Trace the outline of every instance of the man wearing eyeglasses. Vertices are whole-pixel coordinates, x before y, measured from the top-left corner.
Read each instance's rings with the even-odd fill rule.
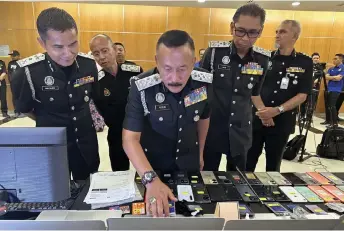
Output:
[[[312,93],[312,88],[313,82],[312,78],[313,74],[313,65],[311,57],[295,51],[294,46],[301,32],[300,24],[294,20],[284,20],[276,31],[276,35],[275,42],[278,49],[272,52],[272,56],[271,60],[272,64],[262,87],[257,109],[258,110],[254,110],[253,131],[253,139],[252,146],[248,153],[246,171],[254,171],[264,145],[266,156],[266,171],[280,171],[283,153],[288,141],[290,134],[294,133],[296,122],[297,107],[306,100],[308,94]]]
[[[266,15],[265,10],[255,3],[250,3],[240,7],[233,16],[233,20],[230,26],[230,30],[233,37],[233,41],[214,41],[209,43],[209,47],[206,51],[201,63],[201,67],[210,71],[213,73],[213,92],[214,97],[211,103],[212,114],[204,154],[204,170],[217,171],[221,160],[222,153],[227,154],[227,171],[236,170],[237,166],[240,170],[245,170],[246,164],[246,157],[248,150],[251,146],[252,138],[252,102],[255,103],[259,94],[269,63],[270,52],[253,45],[261,34],[263,29]]]

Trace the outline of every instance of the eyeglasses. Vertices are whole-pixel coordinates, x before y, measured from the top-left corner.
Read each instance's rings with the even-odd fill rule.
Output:
[[[234,31],[236,36],[240,37],[244,37],[246,34],[248,37],[249,38],[256,38],[260,35],[261,31],[261,29],[257,31],[255,30],[247,31],[244,29],[237,29],[234,24]]]

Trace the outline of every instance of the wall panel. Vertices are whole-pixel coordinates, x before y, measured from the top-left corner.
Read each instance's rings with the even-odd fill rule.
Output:
[[[299,11],[295,11],[294,15],[294,19],[299,21],[301,23],[302,27],[302,31],[301,36],[304,37],[330,37],[331,35],[333,25],[334,21],[334,13],[332,12],[319,12]]]
[[[118,32],[123,31],[123,5],[105,4],[79,4],[80,18],[80,31],[114,31]]]
[[[127,5],[129,6],[124,6],[124,31],[129,32],[134,32],[155,33],[162,33],[166,30],[167,16],[167,7],[151,6],[131,6]]]
[[[222,34],[229,35],[230,33],[230,23],[232,22],[232,18],[235,12],[235,10],[233,9],[220,9],[212,8],[211,10],[210,23],[210,34]]]
[[[199,34],[208,34],[209,30],[209,20],[210,8],[195,8],[175,7],[168,7],[168,25],[167,29],[169,30],[174,29],[178,29],[187,31],[188,33]]]
[[[0,2],[0,7],[1,11],[0,16],[0,28],[5,29],[3,28],[10,29],[34,29],[34,20],[32,3],[30,2]]]
[[[331,36],[333,37],[344,38],[344,12],[335,12],[334,19],[334,23],[332,29]]]
[[[294,17],[294,13],[293,11],[289,11],[271,10],[267,10],[266,13],[266,18],[262,35],[262,37],[275,37],[275,32],[277,28],[283,20],[288,19],[293,19]]]

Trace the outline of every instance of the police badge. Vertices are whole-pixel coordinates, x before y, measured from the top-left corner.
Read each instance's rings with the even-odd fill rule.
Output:
[[[54,78],[51,76],[46,76],[44,80],[45,84],[48,86],[52,86],[54,83]]]
[[[165,99],[165,98],[164,94],[159,92],[159,93],[156,94],[156,102],[161,103],[163,103]]]

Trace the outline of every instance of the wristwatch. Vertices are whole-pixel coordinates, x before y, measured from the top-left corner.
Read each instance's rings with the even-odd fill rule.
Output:
[[[146,186],[147,184],[152,182],[157,176],[156,172],[152,171],[148,171],[144,173],[142,177],[142,181],[141,179],[143,185]]]
[[[279,111],[279,112],[281,115],[284,111],[284,106],[280,105],[282,106],[277,107]]]

